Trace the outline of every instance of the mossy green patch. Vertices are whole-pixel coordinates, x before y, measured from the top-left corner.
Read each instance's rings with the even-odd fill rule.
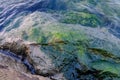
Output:
[[[85,12],[74,12],[70,11],[72,12],[67,12],[63,14],[63,18],[60,20],[62,23],[73,24],[80,24],[84,26],[96,27],[103,24],[99,17],[96,15],[91,13]]]
[[[54,51],[57,53],[55,54],[61,55],[58,53],[64,53],[69,55],[73,54],[77,56],[78,56],[80,63],[82,63],[86,65],[88,63],[87,59],[88,61],[88,58],[86,54],[85,55],[86,48],[85,48],[88,43],[88,37],[86,35],[81,29],[77,28],[76,29],[70,26],[66,26],[65,24],[52,24],[54,25],[50,25],[46,27],[42,27],[41,29],[39,28],[35,28],[31,29],[29,35],[28,34],[29,38],[28,39],[35,41],[37,42],[35,43],[37,43],[43,47],[49,47],[50,51]]]
[[[51,34],[51,37],[49,36],[48,43],[52,43],[57,44],[55,45],[61,47],[61,49],[63,49],[65,51],[72,53],[75,51],[73,50],[78,50],[78,46],[83,47],[83,44],[86,43],[87,43],[87,38],[85,34],[83,34],[85,33],[80,30],[75,30],[71,28],[67,28],[67,25],[66,27],[62,25],[63,26],[58,26],[58,24],[56,29],[52,27],[49,34],[50,36]]]
[[[37,43],[41,43],[45,41],[43,35],[43,33],[42,33],[40,28],[33,28],[29,31],[28,38],[28,39],[32,41],[36,41]]]
[[[56,46],[56,49],[60,49],[60,51],[66,51],[72,53],[75,51],[73,50],[79,50],[78,47],[81,49],[84,49],[82,48],[86,46],[83,44],[87,44],[88,39],[87,38],[87,37],[84,33],[84,32],[79,29],[74,29],[71,27],[64,25],[60,24],[57,24],[53,25],[49,25],[48,27],[44,27],[40,29],[41,28],[35,28],[31,29],[28,35],[30,37],[27,39],[35,41],[40,44],[49,45],[53,45],[55,49]],[[84,50],[81,50],[82,53]],[[49,26],[49,30],[48,28]]]
[[[120,64],[107,61],[103,60],[98,60],[100,61],[96,61],[92,63],[92,67],[97,70],[101,70],[103,72],[101,73],[107,72],[115,74],[118,76],[120,76],[120,71],[119,73],[120,69],[119,66],[120,68]]]

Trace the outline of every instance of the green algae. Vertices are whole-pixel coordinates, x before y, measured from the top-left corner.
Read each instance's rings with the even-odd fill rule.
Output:
[[[67,12],[64,14],[62,15],[64,15],[62,19],[60,20],[62,23],[73,24],[80,24],[84,26],[96,27],[103,24],[103,23],[100,19],[99,17],[94,14],[86,12],[74,12],[70,11],[72,12]]]
[[[120,76],[120,71],[119,73],[120,69],[119,66],[120,68],[120,64],[116,63],[103,60],[98,60],[100,61],[96,61],[92,63],[92,68],[93,68],[97,70],[101,70],[102,71],[101,74],[105,73],[106,72],[111,73],[117,76]]]
[[[28,36],[28,40],[32,41],[36,41],[37,43],[41,43],[45,41],[44,36],[43,38],[43,33],[42,33],[40,28],[32,28],[27,35]]]
[[[31,40],[36,41],[37,44],[44,46],[51,46],[55,49],[61,52],[64,52],[73,54],[73,53],[77,54],[78,50],[81,54],[84,53],[85,49],[84,47],[87,46],[84,44],[87,44],[88,40],[87,36],[84,33],[84,32],[79,29],[74,29],[64,25],[58,24],[56,25],[51,25],[47,26],[49,27],[49,29],[43,28],[44,29],[40,28],[42,29],[38,28],[32,28],[29,33],[28,36],[29,38],[27,39]]]
[[[55,59],[60,58],[60,60],[64,59],[63,60],[65,64],[69,64],[69,59],[70,58],[77,56],[77,60],[80,61],[78,62],[85,66],[85,69],[86,71],[92,68],[98,70],[96,71],[101,71],[101,73],[108,73],[106,72],[112,73],[111,76],[118,75],[120,74],[118,73],[120,72],[116,71],[120,69],[118,67],[114,69],[113,68],[112,63],[107,61],[108,62],[99,62],[98,59],[95,59],[93,63],[92,60],[89,56],[90,55],[92,55],[97,54],[97,56],[100,55],[102,55],[102,58],[107,58],[114,59],[115,62],[113,63],[117,66],[119,66],[119,63],[116,63],[116,60],[120,61],[119,60],[119,58],[114,55],[114,54],[102,49],[92,48],[88,48],[89,44],[89,40],[86,34],[80,29],[76,29],[69,26],[68,26],[61,24],[51,24],[53,25],[49,25],[46,27],[33,27],[27,35],[28,39],[31,40],[36,41],[36,44],[40,45],[44,48],[47,48],[48,52],[50,52],[50,56],[55,56]],[[59,61],[58,62],[55,62],[58,67],[62,66],[65,67],[62,65],[62,61]],[[89,55],[87,52],[87,51],[91,51]],[[100,60],[102,60],[101,57]],[[93,54],[92,54],[91,53],[95,53]],[[62,56],[65,55],[67,56]],[[54,60],[53,57],[52,59]],[[57,63],[59,62],[60,62],[61,63]],[[69,56],[69,58],[67,57]],[[98,67],[100,68],[97,68]]]

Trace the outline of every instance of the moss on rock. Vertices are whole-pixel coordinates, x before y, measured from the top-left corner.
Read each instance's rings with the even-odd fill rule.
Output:
[[[103,24],[103,23],[100,19],[99,17],[94,14],[86,12],[74,12],[70,11],[72,12],[67,12],[62,15],[64,15],[62,19],[60,20],[62,23],[73,24],[80,24],[84,26],[96,27]]]
[[[110,74],[111,73],[119,77],[120,77],[120,71],[119,73],[120,67],[119,69],[120,65],[119,63],[110,62],[105,60],[98,60],[100,61],[96,61],[92,63],[92,67],[97,70],[101,70],[102,71],[101,74],[106,72]],[[114,65],[113,66],[113,64],[114,64]]]

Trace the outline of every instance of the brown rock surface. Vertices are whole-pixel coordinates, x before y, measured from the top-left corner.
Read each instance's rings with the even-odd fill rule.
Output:
[[[23,41],[21,40],[17,40],[19,41],[14,42],[16,41],[10,42],[5,42],[4,44],[0,45],[0,49],[5,50],[5,51],[8,50],[11,52],[12,52],[17,55],[22,57],[21,60],[27,59],[32,66],[33,64],[34,69],[35,67],[36,74],[38,74],[44,76],[48,76],[55,75],[58,71],[55,67],[55,66],[52,62],[51,58],[49,58],[49,56],[40,50],[40,46],[38,45],[31,44],[27,44]]]
[[[0,80],[50,80],[50,79],[45,77],[33,75],[24,73],[22,73],[11,68],[9,68],[9,67],[2,64],[0,64]]]
[[[63,74],[64,73],[59,72],[59,71],[55,66],[52,60],[49,56],[49,55],[44,52],[40,49],[41,47],[40,45],[36,44],[36,45],[29,43],[29,44],[24,41],[20,40],[21,41],[17,40],[19,41],[8,42],[4,42],[1,46],[0,44],[0,50],[3,51],[8,52],[7,56],[4,52],[0,52],[0,64],[2,64],[2,66],[0,68],[1,73],[0,75],[3,77],[0,77],[0,80],[51,80],[49,79],[56,80],[66,80]],[[9,52],[11,55],[10,51],[11,52],[16,55],[19,59],[20,60],[15,60],[15,58],[10,56],[9,57]],[[37,76],[30,74],[32,71],[33,69],[34,71],[33,73],[38,75],[40,76]],[[29,67],[31,66],[32,70],[27,68]],[[27,67],[25,66],[26,64],[24,63],[28,63]],[[8,73],[5,72],[9,71],[8,72]],[[25,61],[27,60],[28,62]],[[42,76],[44,77],[41,77]]]
[[[25,65],[23,64],[21,63],[23,62],[17,61],[14,59],[0,52],[0,64],[4,64],[4,66],[6,66],[17,71],[25,72],[26,73],[30,73],[27,69]]]

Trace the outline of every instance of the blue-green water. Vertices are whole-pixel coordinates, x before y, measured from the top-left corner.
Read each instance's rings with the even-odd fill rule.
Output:
[[[61,66],[65,67],[61,69],[61,72],[63,72],[66,79],[71,80],[80,80],[78,79],[87,80],[101,80],[99,79],[107,80],[118,80],[115,78],[117,74],[117,79],[120,75],[119,69],[120,62],[119,64],[120,56],[120,0],[33,0],[1,0],[0,3],[0,41],[13,41],[17,38],[23,39],[23,40],[31,42],[35,42],[41,45],[43,47],[39,49],[44,52],[46,54],[53,60],[53,65],[54,63],[57,69]],[[29,63],[24,61],[23,63],[30,67]],[[117,65],[115,68],[110,64],[112,64]],[[11,55],[15,58],[13,59],[19,58],[19,57]],[[85,66],[85,71],[87,72],[84,72],[83,66]],[[88,79],[84,77],[86,77],[87,75]],[[56,58],[52,57],[55,56]],[[102,71],[99,73],[97,72]],[[82,69],[81,67],[82,64]],[[115,74],[114,76],[112,75]],[[110,79],[108,78],[111,77]]]

